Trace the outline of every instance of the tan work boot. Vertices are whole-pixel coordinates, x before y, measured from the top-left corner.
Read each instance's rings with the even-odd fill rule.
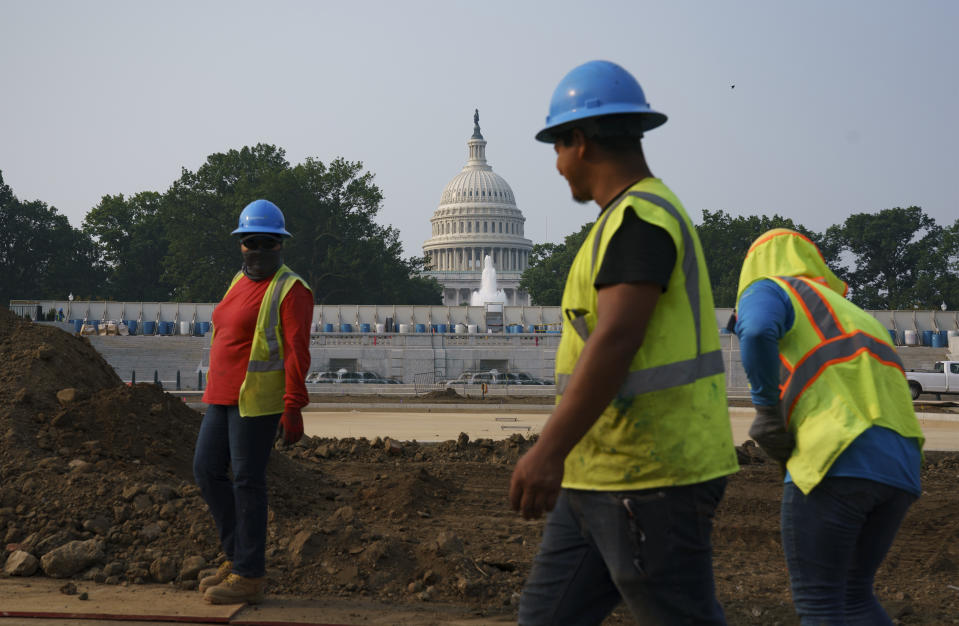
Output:
[[[208,588],[219,584],[225,580],[230,573],[232,568],[232,561],[228,560],[221,563],[214,575],[207,576],[200,580],[198,588],[200,593],[204,593]]]
[[[249,578],[230,573],[224,581],[217,585],[209,587],[204,594],[204,599],[211,604],[233,604],[242,603],[257,604],[263,601],[266,581],[266,577]]]

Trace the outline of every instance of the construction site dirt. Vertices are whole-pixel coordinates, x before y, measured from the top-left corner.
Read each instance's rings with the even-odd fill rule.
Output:
[[[161,583],[182,593],[194,593],[200,573],[223,560],[211,518],[192,479],[193,448],[201,415],[182,401],[151,384],[125,385],[84,338],[17,319],[6,311],[0,314],[0,528],[3,540],[0,564],[5,576],[57,578],[79,590],[94,583],[133,587]],[[507,507],[507,492],[512,465],[533,442],[516,432],[502,440],[459,438],[438,443],[350,438],[307,438],[289,449],[275,449],[269,469],[268,605],[326,598],[333,602],[353,601],[356,607],[391,607],[419,617],[406,623],[447,623],[457,619],[510,621],[542,533],[542,521],[524,521]],[[779,504],[783,483],[777,469],[752,444],[739,447],[741,470],[731,478],[714,524],[714,566],[718,593],[730,624],[796,624],[779,537]],[[922,474],[924,494],[911,509],[876,581],[877,594],[897,624],[959,624],[959,452],[927,453]],[[627,612],[620,608],[606,622],[610,624],[633,623]]]

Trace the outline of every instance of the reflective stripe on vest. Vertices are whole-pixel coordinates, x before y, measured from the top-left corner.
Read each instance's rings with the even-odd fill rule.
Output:
[[[861,331],[845,333],[824,298],[803,279],[796,277],[777,277],[791,288],[802,304],[807,318],[822,339],[818,345],[804,355],[794,366],[788,379],[783,387],[780,400],[784,415],[788,423],[793,409],[803,393],[821,374],[830,365],[852,359],[861,354],[867,354],[885,365],[895,367],[902,371],[903,365],[896,351],[889,345]]]
[[[276,330],[279,323],[280,307],[280,297],[287,279],[292,275],[289,271],[276,278],[269,306],[269,321],[263,333],[269,350],[268,360],[249,360],[247,371],[252,372],[263,372],[280,370],[284,369],[284,362],[280,355],[280,340],[277,335]]]
[[[701,330],[700,289],[698,267],[693,240],[687,224],[677,209],[662,197],[646,192],[628,192],[623,197],[634,197],[645,200],[662,208],[679,224],[683,240],[683,250],[682,268],[686,279],[685,286],[687,298],[692,310],[695,331],[697,356],[687,360],[629,372],[618,392],[620,396],[632,396],[689,384],[703,378],[725,372],[721,349],[701,354]],[[591,276],[595,276],[599,248],[603,230],[613,210],[608,210],[600,221],[593,242],[591,264]],[[572,317],[567,310],[567,315],[573,328],[585,342],[589,336],[587,324],[584,317]],[[571,374],[556,374],[557,394],[562,394],[569,382]],[[615,207],[621,202],[621,197],[608,206]]]

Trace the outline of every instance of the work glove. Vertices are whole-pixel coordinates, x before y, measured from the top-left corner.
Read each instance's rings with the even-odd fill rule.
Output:
[[[303,435],[303,424],[301,410],[297,408],[287,408],[282,415],[280,421],[278,431],[278,438],[283,445],[292,445],[299,441]]]
[[[788,430],[778,405],[754,405],[756,416],[749,430],[749,435],[771,459],[777,462],[784,473],[786,463],[789,459],[795,446],[794,436]]]

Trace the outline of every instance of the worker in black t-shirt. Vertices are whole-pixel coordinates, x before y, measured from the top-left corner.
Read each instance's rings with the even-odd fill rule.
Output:
[[[637,81],[619,65],[596,60],[572,70],[554,91],[546,126],[536,138],[554,145],[557,167],[578,203],[595,202],[602,210],[570,268],[561,306],[565,321],[556,357],[557,405],[535,445],[517,463],[510,485],[511,505],[529,519],[550,511],[540,547],[519,603],[519,624],[599,624],[620,601],[625,601],[640,624],[724,624],[724,614],[715,596],[710,538],[713,514],[723,494],[727,476],[738,469],[728,413],[722,355],[707,270],[695,228],[673,192],[650,172],[640,141],[643,133],[664,123],[666,116],[651,109]]]

